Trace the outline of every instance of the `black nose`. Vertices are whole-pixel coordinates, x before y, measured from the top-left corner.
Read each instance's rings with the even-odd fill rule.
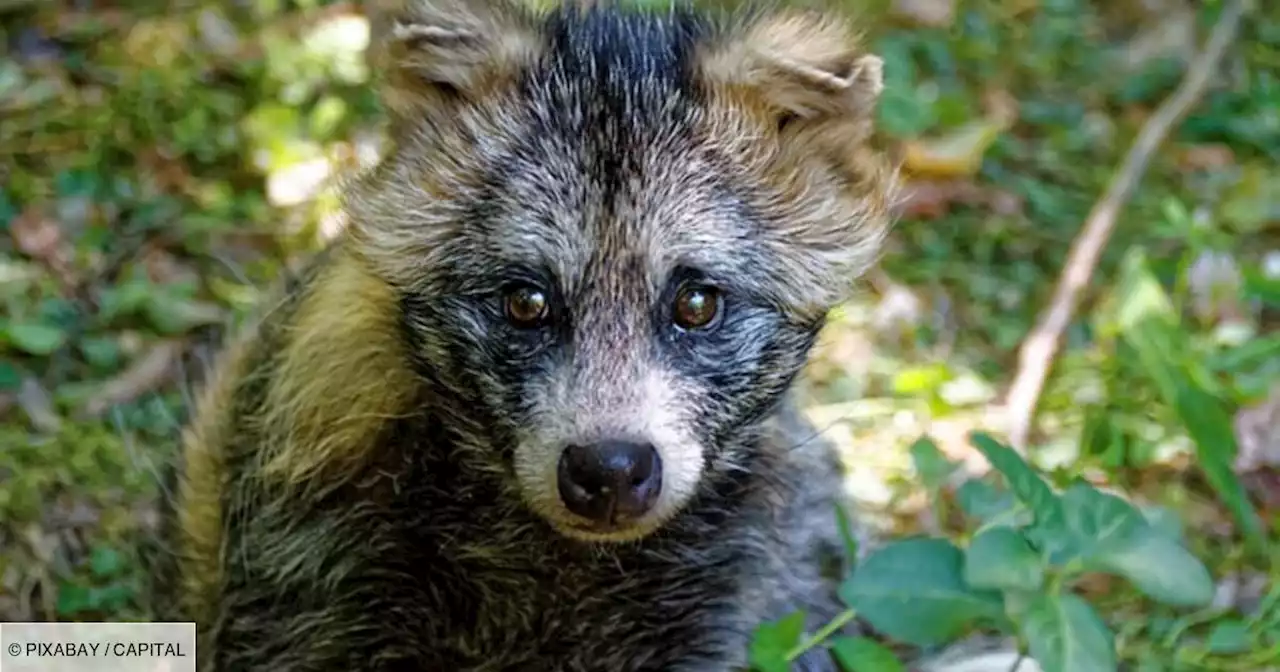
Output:
[[[640,517],[650,509],[658,496],[661,486],[661,460],[651,444],[620,441],[606,441],[592,445],[571,445],[566,448],[560,458],[558,468],[558,483],[560,495],[567,508],[575,514],[602,523],[612,523]]]

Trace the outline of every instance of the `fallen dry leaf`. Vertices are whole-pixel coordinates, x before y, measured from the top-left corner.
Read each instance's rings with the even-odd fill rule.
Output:
[[[52,398],[48,392],[35,378],[28,376],[23,379],[17,394],[17,402],[26,414],[32,426],[40,432],[51,434],[57,433],[61,427],[61,419],[56,411]]]
[[[104,384],[98,393],[84,403],[81,413],[90,417],[98,417],[113,406],[133,400],[165,383],[172,374],[184,348],[185,343],[181,339],[165,340],[151,347],[148,351],[117,376]]]
[[[1021,212],[1023,203],[1017,195],[966,180],[914,179],[906,182],[896,206],[900,216],[919,219],[932,219],[942,217],[949,213],[953,205],[983,206],[1000,215],[1013,215]]]
[[[26,210],[13,220],[10,225],[10,233],[18,250],[27,256],[46,265],[55,275],[60,283],[65,287],[75,286],[76,281],[71,262],[72,258],[71,250],[65,240],[60,226],[55,220],[32,208]]]
[[[1235,164],[1235,154],[1229,146],[1221,144],[1202,144],[1189,146],[1183,149],[1178,158],[1179,166],[1187,170],[1202,170],[1228,167]]]
[[[947,27],[953,22],[955,13],[955,0],[894,0],[891,9],[894,15],[907,19],[919,25],[938,27]]]
[[[139,153],[138,160],[144,171],[160,190],[175,193],[190,193],[192,178],[184,162],[177,158],[166,155],[158,149],[150,148]]]
[[[56,222],[33,209],[28,209],[15,218],[11,225],[11,234],[19,251],[34,259],[43,260],[58,254],[62,244],[62,233]]]
[[[1246,492],[1256,500],[1264,517],[1270,517],[1273,512],[1280,512],[1280,468],[1265,468],[1241,475],[1241,482]]]
[[[206,49],[220,57],[229,59],[236,58],[241,52],[243,40],[233,23],[219,10],[212,8],[205,8],[197,17],[196,26],[201,42]]]
[[[1242,409],[1237,413],[1233,424],[1239,448],[1234,468],[1238,473],[1245,473],[1267,466],[1280,468],[1280,385],[1276,385],[1271,391],[1267,399],[1253,406]]]
[[[1266,511],[1280,511],[1280,384],[1271,391],[1268,398],[1256,405],[1240,410],[1234,420],[1234,428],[1239,448],[1234,466],[1247,490]]]
[[[984,153],[1006,127],[1003,121],[985,119],[963,125],[940,137],[912,140],[905,144],[904,167],[910,174],[940,177],[960,177],[973,175],[980,169]]]
[[[1184,61],[1193,57],[1196,51],[1196,18],[1194,13],[1189,7],[1182,6],[1174,8],[1168,8],[1149,17],[1155,21],[1146,21],[1139,24],[1143,26],[1138,33],[1123,50],[1122,65],[1128,72],[1136,72],[1157,59],[1176,58]]]
[[[1015,122],[1018,117],[1020,106],[1019,102],[1015,95],[1008,90],[997,88],[985,89],[981,98],[984,115],[995,122],[1006,126]]]
[[[154,283],[162,285],[185,282],[192,283],[198,282],[199,276],[195,270],[182,262],[175,256],[161,247],[154,245],[149,245],[142,254],[141,262],[149,280]]]
[[[123,45],[126,55],[132,60],[134,65],[146,67],[163,67],[172,65],[179,57],[188,52],[194,43],[191,26],[184,18],[170,17],[162,17],[138,21],[130,29],[124,39]]]

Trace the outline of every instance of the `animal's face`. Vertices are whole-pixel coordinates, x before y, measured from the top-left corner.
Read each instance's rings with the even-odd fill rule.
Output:
[[[711,475],[744,468],[752,454],[750,436],[803,364],[826,310],[869,259],[883,224],[883,198],[878,165],[851,169],[847,158],[803,141],[825,125],[788,118],[744,87],[718,81],[713,59],[734,43],[715,27],[695,17],[563,13],[539,21],[507,19],[505,40],[526,39],[500,77],[463,76],[434,102],[450,112],[399,116],[401,148],[353,201],[353,222],[372,262],[400,289],[415,352],[430,375],[467,406],[455,412],[488,467],[510,474],[523,501],[568,536],[591,540],[625,540],[645,535],[679,512]],[[847,139],[849,127],[826,124],[836,139]]]

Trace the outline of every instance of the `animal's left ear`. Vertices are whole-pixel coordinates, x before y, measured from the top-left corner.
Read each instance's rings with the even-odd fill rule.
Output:
[[[883,61],[878,56],[862,52],[857,35],[843,17],[815,11],[790,10],[772,14],[759,15],[729,29],[702,54],[700,65],[703,77],[714,86],[745,94],[768,109],[780,126],[793,119],[844,122],[868,122],[883,87]]]

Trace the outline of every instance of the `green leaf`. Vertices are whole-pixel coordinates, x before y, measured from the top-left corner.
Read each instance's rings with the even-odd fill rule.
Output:
[[[120,610],[128,603],[133,596],[135,591],[126,583],[115,582],[104,587],[90,589],[90,609],[112,612]]]
[[[846,567],[852,567],[856,565],[858,557],[859,544],[857,539],[852,530],[852,523],[847,512],[842,505],[835,505],[837,524],[845,554]]]
[[[1106,571],[1126,578],[1145,594],[1166,604],[1189,606],[1207,604],[1213,597],[1213,584],[1207,569],[1169,533],[1150,525],[1140,511],[1121,498],[1104,493],[1084,482],[1077,482],[1064,493],[1061,499],[1068,527],[1073,535],[1076,552],[1087,568]]]
[[[15,347],[32,355],[48,355],[59,349],[67,341],[67,334],[65,330],[49,324],[29,322],[25,323],[12,323],[7,328],[7,340]]]
[[[796,611],[774,622],[763,623],[757,627],[749,647],[749,658],[753,669],[763,672],[789,672],[790,666],[787,657],[788,652],[799,644],[803,632],[805,616],[805,611]]]
[[[1113,420],[1113,411],[1103,405],[1092,405],[1086,409],[1084,426],[1080,441],[1082,454],[1097,456],[1104,466],[1114,469],[1125,466],[1126,459],[1129,455],[1127,448],[1127,437],[1121,428],[1116,426]]]
[[[1126,578],[1139,590],[1151,598],[1173,606],[1206,606],[1211,603],[1214,593],[1213,580],[1205,566],[1183,546],[1153,528],[1148,527],[1141,529],[1123,544],[1113,548],[1103,549],[1088,562],[1090,567],[1107,571]]]
[[[1197,460],[1206,477],[1238,522],[1250,546],[1259,551],[1266,545],[1263,527],[1231,465],[1238,450],[1230,419],[1220,399],[1205,389],[1203,381],[1211,380],[1202,357],[1194,353],[1178,323],[1171,301],[1147,266],[1144,251],[1134,247],[1124,260],[1115,295],[1107,301],[1114,314],[1111,318],[1123,338],[1133,349],[1143,370],[1155,385],[1164,401],[1172,407],[1195,444]]]
[[[1044,579],[1044,568],[1040,557],[1034,552],[1020,533],[1008,527],[992,527],[981,532],[975,536],[965,554],[964,578],[971,587],[983,589],[1032,591],[1040,588]]]
[[[1086,560],[1097,554],[1121,547],[1144,528],[1145,520],[1137,510],[1121,498],[1103,493],[1085,482],[1078,482],[1065,491],[1060,499],[1067,527],[1074,536],[1078,553]]]
[[[978,620],[1003,618],[1002,603],[998,592],[969,589],[962,578],[964,557],[961,551],[945,539],[918,538],[891,543],[873,552],[840,587],[840,597],[873,627],[892,638],[911,644],[926,646],[947,641],[961,634]]]
[[[106,546],[100,546],[95,548],[90,557],[90,568],[93,574],[100,578],[108,578],[118,573],[124,565],[123,560],[118,551]]]
[[[1216,372],[1237,373],[1255,371],[1259,369],[1269,360],[1280,358],[1280,334],[1251,339],[1237,346],[1215,353],[1208,358],[1205,364],[1207,368]]]
[[[1260,271],[1253,269],[1245,269],[1244,275],[1243,298],[1247,300],[1254,300],[1274,306],[1280,306],[1280,279],[1269,277]]]
[[[1247,624],[1243,621],[1233,619],[1222,621],[1216,624],[1210,633],[1207,640],[1207,648],[1211,653],[1220,654],[1236,654],[1248,652],[1254,648],[1254,637]]]
[[[219,323],[223,318],[223,310],[215,304],[192,300],[179,296],[157,295],[147,305],[147,315],[150,322],[159,333],[169,335],[181,334],[200,326]]]
[[[890,650],[873,640],[863,637],[839,637],[832,642],[832,653],[844,672],[906,672],[906,668]]]
[[[102,369],[110,369],[118,366],[121,359],[121,351],[119,345],[114,339],[98,337],[90,337],[80,340],[79,347],[81,353],[89,364]]]
[[[974,431],[971,435],[971,443],[981,451],[995,469],[1005,476],[1018,499],[1028,506],[1037,517],[1050,517],[1061,518],[1061,512],[1057,497],[1049,487],[1026,463],[1019,455],[1010,448],[996,441],[984,433]]]
[[[1084,600],[1072,593],[1039,595],[1032,600],[1022,618],[1023,630],[1031,655],[1046,672],[1114,672],[1118,669],[1112,634],[1096,613]]]
[[[1182,542],[1185,538],[1182,521],[1175,511],[1163,506],[1151,506],[1141,509],[1142,513],[1150,527],[1157,532],[1175,541]]]
[[[973,432],[970,436],[971,443],[983,453],[994,468],[1004,476],[1017,499],[1029,508],[1034,518],[1033,529],[1027,531],[1030,540],[1043,551],[1052,555],[1068,554],[1071,539],[1067,531],[1060,499],[1040,476],[1036,474],[1016,452],[982,432]]]
[[[998,525],[1019,527],[1031,522],[1029,511],[1019,505],[1015,497],[1010,493],[1001,491],[988,482],[978,479],[970,479],[959,487],[956,494],[958,503],[966,515],[984,522],[987,525]]]
[[[132,316],[147,308],[152,299],[152,294],[157,291],[155,287],[144,279],[130,278],[112,287],[104,288],[101,294],[98,318],[108,324],[119,317]]]
[[[893,389],[895,394],[906,396],[926,395],[937,392],[952,376],[950,369],[942,364],[932,364],[907,368],[897,373],[893,380]]]
[[[1207,479],[1233,513],[1245,534],[1254,545],[1261,547],[1264,543],[1263,527],[1232,467],[1238,450],[1231,419],[1217,398],[1187,380],[1177,389],[1175,407],[1185,427],[1196,445],[1198,462]]]
[[[93,607],[93,598],[88,588],[77,584],[65,583],[59,586],[56,608],[56,612],[61,616],[71,616]]]
[[[16,365],[10,362],[0,360],[0,391],[4,391],[15,390],[21,387],[22,379],[22,373]]]
[[[920,99],[914,89],[886,87],[877,105],[877,124],[884,132],[893,137],[904,138],[916,136],[932,127],[936,122],[936,115],[928,103]]]
[[[911,446],[910,451],[916,471],[926,489],[931,492],[936,492],[945,482],[948,477],[958,468],[957,464],[947,459],[933,441],[928,436],[922,436]]]

